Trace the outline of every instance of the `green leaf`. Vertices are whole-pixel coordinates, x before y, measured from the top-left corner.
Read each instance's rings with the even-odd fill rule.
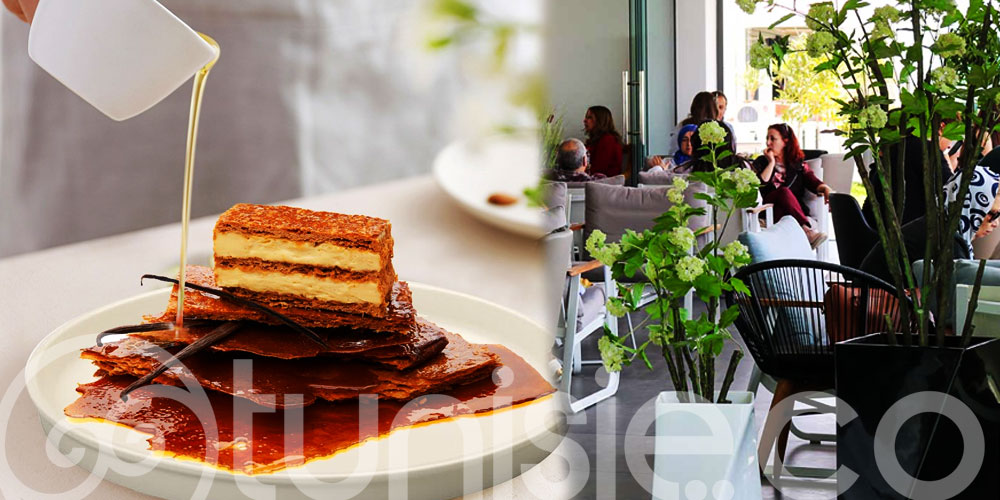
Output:
[[[427,45],[429,49],[438,50],[445,48],[454,43],[455,39],[453,36],[443,36],[441,37],[433,38],[427,41]]]
[[[909,114],[914,115],[923,114],[927,112],[928,108],[927,98],[923,93],[918,91],[916,95],[908,93],[905,89],[901,91],[900,98],[903,105],[903,111]]]
[[[883,43],[877,43],[873,48],[873,55],[878,59],[884,59],[889,58],[897,54],[896,53],[892,48],[893,47],[888,46]],[[887,74],[892,74],[892,66],[890,65],[887,71],[883,66],[883,72]]]
[[[656,320],[660,320],[662,317],[660,311],[660,307],[658,303],[654,301],[653,303],[645,307],[644,311],[651,319]]]
[[[632,305],[631,309],[635,309],[641,301],[644,293],[645,287],[643,283],[638,283],[640,284],[633,285],[630,292],[630,300]]]
[[[646,365],[647,369],[652,370],[654,369],[652,364],[648,358],[645,349],[642,349],[638,352],[640,357],[644,363]]]
[[[749,289],[742,280],[732,277],[729,281],[735,291],[739,293],[748,296],[752,295]]]
[[[693,283],[699,298],[706,302],[713,298],[720,297],[722,292],[721,281],[718,277],[708,273],[704,273],[697,277]]]
[[[847,11],[852,10],[856,10],[861,2],[858,0],[847,0],[842,6],[838,14],[840,16],[846,16]]]
[[[791,13],[784,16],[777,21],[771,24],[768,28],[768,30],[772,30],[773,29],[777,26],[781,24],[796,15],[793,13]]]
[[[956,11],[946,15],[941,22],[941,27],[943,28],[948,27],[961,21],[962,17],[961,13]]]
[[[475,21],[477,17],[478,11],[474,5],[464,0],[437,0],[434,5],[434,11],[438,16],[449,17],[465,21]]]
[[[650,241],[650,242],[647,248],[648,259],[653,262],[661,262],[665,257],[667,253],[667,247],[664,240],[666,238],[662,235]]]
[[[641,253],[637,253],[637,254],[628,259],[625,264],[624,271],[625,275],[630,278],[634,277],[637,271],[645,264],[645,260]]]
[[[839,62],[833,59],[829,59],[815,66],[813,69],[814,72],[819,73],[827,71],[834,70],[839,66]]]
[[[964,137],[965,127],[963,122],[959,121],[954,121],[947,124],[942,131],[941,135],[948,139],[955,140],[963,139]]]
[[[725,328],[732,324],[736,319],[739,315],[739,310],[738,306],[734,305],[726,309],[722,314],[719,320],[719,328]]]
[[[724,259],[724,258],[713,255],[708,255],[706,259],[709,269],[717,275],[722,275],[728,267],[728,263]]]
[[[890,144],[898,142],[901,138],[901,135],[898,130],[892,129],[885,129],[880,135],[881,142],[886,144]]]
[[[989,78],[984,67],[979,65],[976,65],[972,67],[967,76],[968,85],[978,87],[984,87],[989,85]]]

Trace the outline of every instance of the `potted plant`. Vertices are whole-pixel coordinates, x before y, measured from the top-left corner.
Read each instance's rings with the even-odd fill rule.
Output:
[[[976,440],[994,443],[1000,440],[1000,399],[991,380],[1000,376],[1000,341],[973,337],[972,322],[952,326],[954,240],[984,138],[1000,124],[1000,40],[997,33],[998,6],[996,0],[971,0],[964,13],[950,0],[906,0],[873,9],[859,0],[813,3],[806,13],[770,0],[768,6],[788,12],[771,27],[799,15],[813,31],[805,44],[808,53],[826,58],[814,71],[837,74],[848,94],[838,102],[849,126],[839,132],[872,201],[874,221],[903,316],[910,319],[904,332],[874,334],[842,342],[836,346],[838,413],[855,412],[858,416],[838,429],[838,464],[854,471],[838,477],[843,498],[901,498],[914,496],[987,498],[1000,491],[1000,450],[990,445],[977,456]],[[905,198],[906,147],[920,147],[923,160],[923,200],[927,207],[926,234],[919,249],[905,243],[902,220]],[[964,141],[950,196],[946,193],[937,144],[940,136]],[[751,64],[764,70],[780,65],[788,47],[780,38],[770,46],[758,44],[750,49]],[[907,419],[898,411],[926,396],[935,410]],[[969,306],[971,318],[983,269],[982,262]],[[910,265],[919,254],[925,263],[919,278]],[[975,416],[970,423],[949,424],[958,414]],[[742,9],[752,13],[758,1],[737,0]],[[862,156],[871,152],[871,173]],[[979,462],[961,470],[969,456]],[[877,433],[895,427],[896,434]]]
[[[608,332],[598,341],[603,361],[608,371],[618,371],[638,358],[653,369],[646,350],[654,349],[664,358],[674,391],[659,394],[656,405],[657,439],[655,465],[654,497],[660,494],[656,485],[671,481],[681,486],[696,479],[710,486],[727,479],[739,494],[759,498],[760,492],[757,467],[752,392],[729,392],[737,365],[744,354],[739,348],[732,352],[720,390],[715,389],[715,365],[726,340],[732,339],[727,329],[739,315],[735,306],[719,312],[720,298],[725,290],[749,292],[744,284],[730,275],[733,269],[751,262],[746,247],[737,241],[721,247],[717,239],[739,209],[755,206],[759,181],[753,171],[742,167],[714,168],[732,154],[725,146],[726,131],[716,121],[700,125],[698,132],[703,143],[701,159],[712,163],[712,171],[689,174],[690,181],[705,183],[707,191],[693,196],[705,202],[708,208],[695,208],[684,202],[689,181],[677,176],[665,193],[674,205],[655,220],[654,228],[640,233],[628,230],[619,242],[607,242],[604,234],[596,230],[585,243],[590,254],[609,267],[617,283],[618,296],[608,299],[607,307],[610,314],[620,317],[629,312],[642,311],[648,316],[636,328],[648,327],[649,339],[634,349],[625,344],[623,339]],[[694,318],[684,306],[684,298],[694,292],[709,308]],[[691,228],[692,217],[709,215],[710,226]],[[712,233],[714,237],[697,249],[697,235]],[[691,440],[691,436],[704,436],[706,423],[711,430],[711,438]],[[651,291],[651,300],[643,299]]]

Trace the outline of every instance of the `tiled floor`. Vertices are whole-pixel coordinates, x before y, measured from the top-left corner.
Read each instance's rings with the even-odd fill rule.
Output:
[[[672,389],[666,366],[658,351],[649,350],[654,369],[650,371],[640,361],[623,371],[618,392],[615,396],[568,418],[568,431],[569,447],[575,450],[567,460],[571,474],[586,475],[586,483],[574,498],[650,498],[653,478],[653,404],[657,393]],[[835,468],[835,457],[833,445],[812,445],[793,436],[789,441],[787,465]],[[785,481],[777,489],[765,481],[762,491],[763,498],[783,498],[806,499],[835,498],[835,490],[830,486],[822,486],[810,481]],[[606,383],[606,373],[596,365],[586,366],[574,379],[573,393],[579,395],[595,390]],[[833,432],[834,422],[832,415],[797,418],[798,425],[809,431]],[[755,406],[758,434],[770,403],[771,395],[762,387],[758,392]],[[744,358],[737,372],[733,390],[745,390],[752,366],[750,358]],[[584,359],[598,358],[595,333],[584,345]],[[716,386],[720,386],[724,369],[718,368]],[[732,346],[728,348],[719,359],[728,360]],[[625,322],[621,323],[621,331],[625,331]],[[645,340],[643,331],[638,341]],[[713,498],[710,493],[702,498]]]

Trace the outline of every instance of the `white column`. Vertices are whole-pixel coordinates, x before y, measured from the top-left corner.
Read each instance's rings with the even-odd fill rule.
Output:
[[[717,90],[717,57],[716,2],[712,0],[676,0],[676,40],[677,112],[678,120],[682,120],[689,112],[692,99],[698,92]]]

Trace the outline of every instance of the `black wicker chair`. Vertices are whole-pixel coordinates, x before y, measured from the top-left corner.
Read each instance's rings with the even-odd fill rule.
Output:
[[[902,329],[899,302],[891,285],[862,271],[831,263],[808,260],[776,260],[751,265],[741,269],[735,276],[743,282],[751,292],[749,296],[733,292],[726,294],[726,304],[739,306],[740,313],[734,325],[761,372],[777,380],[777,385],[758,448],[758,455],[762,468],[775,445],[774,476],[779,475],[784,458],[791,418],[795,415],[789,403],[775,409],[783,400],[797,394],[814,391],[831,392],[835,382],[834,343],[875,332]],[[892,320],[892,325],[887,324],[886,315]]]

